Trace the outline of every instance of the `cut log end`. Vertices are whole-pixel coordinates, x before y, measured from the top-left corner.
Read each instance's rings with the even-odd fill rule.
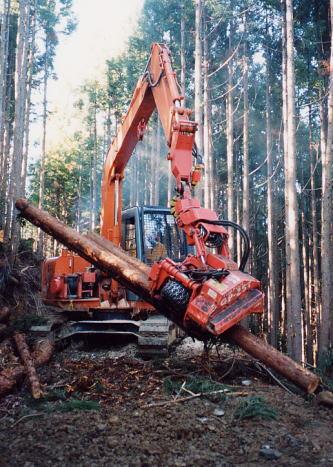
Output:
[[[288,379],[302,388],[309,394],[314,393],[320,384],[320,377],[311,372],[298,363],[257,337],[252,334],[240,325],[236,325],[227,332],[228,337],[242,348],[248,353],[268,366],[276,371],[284,377]]]

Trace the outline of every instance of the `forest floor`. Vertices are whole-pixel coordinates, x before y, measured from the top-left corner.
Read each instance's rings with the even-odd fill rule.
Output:
[[[59,465],[98,466],[102,465],[133,466],[168,465],[172,466],[293,465],[333,465],[333,446],[332,442],[333,410],[316,405],[312,399],[289,393],[284,389],[271,383],[242,352],[221,347],[219,356],[213,352],[209,355],[203,353],[202,345],[187,338],[167,359],[147,362],[136,357],[136,347],[134,343],[112,348],[80,348],[80,343],[75,343],[56,353],[50,364],[39,370],[46,397],[41,401],[32,400],[27,383],[15,393],[3,398],[0,403],[0,465],[8,466],[13,465],[32,466]],[[182,386],[195,393],[221,391],[181,402],[176,401],[191,395]],[[251,401],[258,403],[254,410],[248,410]]]
[[[49,364],[38,369],[44,393],[43,400],[32,400],[27,380],[14,392],[0,399],[0,466],[20,465],[27,467],[51,465],[56,466],[159,466],[310,465],[333,466],[333,446],[332,442],[333,410],[318,405],[314,397],[306,397],[293,386],[280,387],[263,368],[239,350],[226,345],[205,353],[202,344],[187,338],[171,352],[168,359],[147,362],[138,357],[135,342],[118,343],[111,346],[103,342],[72,341],[67,347],[58,348]],[[12,320],[21,331],[28,331],[32,317],[43,315],[43,306],[39,297],[39,266],[29,252],[22,255],[16,271],[21,286],[9,285],[0,289],[0,305],[9,305],[13,311]],[[0,371],[7,364],[0,351]],[[33,338],[27,333],[30,343]]]

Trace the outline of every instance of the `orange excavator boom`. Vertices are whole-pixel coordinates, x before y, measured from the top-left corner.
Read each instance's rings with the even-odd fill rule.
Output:
[[[161,121],[169,151],[167,157],[171,162],[171,169],[175,178],[177,195],[173,203],[173,212],[178,226],[185,232],[188,245],[193,245],[196,253],[189,256],[181,263],[177,263],[168,258],[154,264],[150,275],[152,296],[162,296],[175,311],[177,323],[193,334],[205,332],[215,335],[219,335],[251,313],[261,313],[263,309],[263,295],[260,289],[260,282],[245,272],[246,257],[239,266],[232,260],[228,247],[228,232],[226,227],[237,228],[248,244],[248,237],[241,227],[230,221],[220,220],[215,211],[201,207],[199,201],[193,194],[195,185],[201,180],[200,158],[196,151],[195,134],[198,124],[190,120],[191,111],[182,105],[184,98],[180,92],[175,73],[172,68],[170,51],[164,44],[153,43],[151,50],[151,54],[143,75],[138,82],[126,115],[123,119],[106,157],[102,186],[101,235],[119,245],[121,240],[122,186],[125,168],[137,143],[142,139],[150,117],[156,108]]]

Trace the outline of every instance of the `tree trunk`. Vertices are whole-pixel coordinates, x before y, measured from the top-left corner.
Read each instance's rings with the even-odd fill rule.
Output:
[[[44,200],[45,178],[46,147],[47,125],[47,111],[48,106],[47,99],[49,71],[48,67],[49,45],[48,33],[45,30],[45,37],[44,41],[45,49],[44,65],[43,84],[43,119],[42,123],[43,127],[42,138],[42,148],[40,164],[39,187],[39,200],[38,207],[41,209],[43,206]],[[41,228],[38,233],[37,252],[40,257],[43,256],[44,234]]]
[[[320,322],[320,297],[319,274],[319,265],[318,242],[318,230],[317,207],[315,173],[315,169],[318,158],[315,153],[319,151],[317,145],[317,151],[314,150],[312,142],[312,137],[311,109],[309,109],[309,141],[310,165],[310,175],[311,197],[311,209],[312,231],[312,248],[310,249],[311,253],[312,271],[312,291],[311,295],[312,307],[312,317],[314,336],[314,342],[313,357],[315,362],[318,350],[318,326]]]
[[[284,170],[285,194],[287,189],[286,180],[286,174],[288,170],[288,166],[285,162],[288,156],[287,120],[287,77],[286,64],[287,60],[286,47],[286,37],[285,0],[281,0],[282,12],[282,100],[283,106],[282,111],[283,133]],[[282,296],[285,300],[281,309],[282,313],[281,318],[281,329],[287,340],[287,349],[291,349],[291,337],[292,333],[288,333],[287,310],[291,309],[291,298],[290,294],[291,292],[290,275],[289,277],[290,269],[287,265],[290,259],[289,243],[285,240],[285,258],[282,259],[285,265],[282,284],[283,284],[283,292]],[[288,197],[285,195],[285,213],[289,211],[288,204]]]
[[[10,0],[5,0],[1,20],[0,54],[0,226],[3,226],[4,222],[4,210],[7,180],[7,167],[5,155],[3,150],[4,146],[5,113],[6,105],[5,105],[7,97],[6,95],[7,91],[7,76],[9,37],[10,15]]]
[[[35,46],[36,24],[36,0],[33,8],[31,20],[31,38],[29,51],[28,66],[28,77],[27,88],[26,105],[25,128],[25,139],[23,159],[22,175],[21,184],[21,191],[20,196],[25,196],[27,170],[29,151],[30,121],[31,103],[32,83],[33,75],[34,69],[33,71],[35,56]]]
[[[266,146],[267,168],[267,219],[268,241],[268,312],[268,328],[271,346],[277,347],[277,342],[279,319],[278,288],[278,270],[277,231],[275,193],[275,186],[273,178],[273,162],[272,141],[271,118],[271,89],[270,58],[268,50],[268,42],[266,45]],[[266,36],[268,39],[268,31],[266,26]]]
[[[15,111],[15,74],[17,50],[16,44],[17,40],[18,14],[10,14],[9,23],[9,35],[7,53],[7,68],[6,85],[4,107],[4,122],[3,135],[0,135],[1,141],[1,152],[3,152],[3,164],[4,182],[0,187],[4,199],[6,199],[5,214],[5,225],[4,238],[5,242],[8,242],[11,234],[12,210],[12,200],[10,196],[10,168],[12,163],[11,150],[11,145],[13,134],[13,130]]]
[[[195,0],[195,74],[194,78],[195,96],[195,101],[194,105],[195,109],[195,120],[199,125],[198,130],[196,134],[196,142],[198,150],[201,155],[203,151],[203,146],[202,123],[203,119],[202,104],[202,0]]]
[[[10,208],[9,212],[11,219],[11,252],[10,259],[13,264],[18,247],[19,241],[20,228],[13,211],[15,199],[21,195],[21,179],[23,158],[25,121],[27,86],[27,72],[28,56],[30,17],[30,4],[29,0],[22,0],[19,5],[19,21],[16,70],[15,89],[15,113],[14,128],[13,155],[10,186],[10,194],[9,192]]]
[[[97,174],[98,152],[98,147],[97,124],[97,95],[95,91],[93,98],[93,117],[94,115],[93,124],[93,140],[94,148],[93,152],[92,171],[92,185],[93,183],[92,190],[92,230],[94,231],[96,227],[97,209]]]
[[[204,49],[203,72],[204,78],[203,89],[204,87],[203,96],[203,113],[204,115],[203,132],[204,160],[205,169],[204,180],[204,208],[213,208],[212,203],[212,159],[211,128],[211,106],[209,98],[209,85],[208,70],[209,66],[207,28],[206,16],[205,18],[204,37]]]
[[[227,66],[228,80],[227,90],[226,109],[227,156],[227,219],[234,222],[234,147],[234,126],[233,117],[234,110],[233,101],[233,60],[230,59]],[[228,242],[231,255],[232,257],[234,253],[234,233],[233,229],[229,229],[229,240]],[[234,27],[232,19],[231,21],[229,35],[229,58],[232,54],[233,34]]]
[[[181,72],[181,80],[180,78],[182,96],[184,97],[183,105],[185,106],[185,76],[186,70],[185,49],[185,18],[184,5],[184,1],[182,1],[181,6],[181,13],[180,34],[181,38],[180,49]]]
[[[313,362],[312,354],[313,344],[311,322],[311,308],[309,298],[310,281],[309,272],[309,268],[308,241],[308,234],[307,230],[304,209],[305,211],[305,206],[303,206],[301,217],[302,241],[302,270],[303,274],[304,294],[303,300],[304,316],[304,330],[306,349],[306,361],[312,364]]]
[[[243,185],[243,195],[242,218],[242,225],[246,232],[250,235],[250,202],[249,179],[249,114],[248,91],[248,69],[247,24],[247,18],[245,13],[245,22],[244,29],[245,39],[244,43],[243,70],[243,175],[242,179]]]
[[[286,266],[288,270],[287,276],[290,280],[290,305],[287,311],[289,342],[289,351],[292,357],[298,361],[303,361],[304,356],[303,341],[302,307],[301,298],[300,267],[299,240],[298,202],[296,188],[296,158],[295,137],[296,133],[295,126],[295,88],[294,65],[294,48],[293,25],[293,4],[292,0],[286,0],[286,67],[287,99],[286,103],[287,111],[287,153],[285,158],[286,200],[286,251],[287,259]]]
[[[160,120],[158,116],[157,115],[156,136],[155,162],[154,177],[154,183],[155,187],[154,192],[155,197],[154,200],[154,205],[158,207],[160,200],[160,184],[161,150],[161,129]]]
[[[322,301],[322,317],[320,331],[319,350],[321,355],[327,351],[333,340],[333,313],[332,309],[333,291],[332,289],[333,285],[333,256],[332,252],[333,248],[333,243],[332,239],[333,231],[333,209],[332,205],[333,201],[332,197],[333,183],[333,153],[332,149],[333,139],[333,72],[332,68],[333,64],[333,34],[331,34],[330,78],[329,80],[328,111],[327,138],[324,158],[322,162],[322,213],[321,236],[321,267],[322,289],[321,295]],[[333,26],[333,0],[330,3],[331,29]]]

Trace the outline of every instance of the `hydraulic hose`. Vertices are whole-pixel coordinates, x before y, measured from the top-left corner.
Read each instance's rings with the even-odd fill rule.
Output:
[[[240,271],[244,271],[249,257],[251,247],[250,243],[250,239],[247,233],[241,226],[236,223],[232,221],[226,220],[221,220],[213,221],[205,220],[204,223],[215,225],[219,225],[225,227],[231,227],[239,232],[243,240],[244,244],[244,251],[240,262],[239,269]]]

